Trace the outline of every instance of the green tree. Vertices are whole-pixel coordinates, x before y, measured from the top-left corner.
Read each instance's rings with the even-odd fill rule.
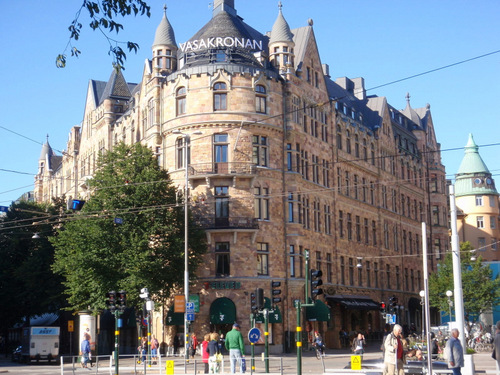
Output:
[[[113,66],[118,69],[123,69],[123,65],[126,58],[126,54],[121,45],[126,45],[127,50],[137,52],[139,45],[131,41],[123,42],[114,39],[109,36],[108,32],[114,32],[118,33],[123,28],[122,24],[116,21],[118,16],[124,17],[132,15],[137,16],[137,14],[150,16],[150,7],[145,0],[101,0],[95,1],[87,0],[83,0],[82,4],[76,14],[68,29],[70,33],[69,40],[63,53],[59,54],[56,59],[56,66],[63,69],[66,65],[66,61],[68,50],[71,55],[77,57],[81,52],[72,43],[78,41],[83,26],[80,20],[82,11],[88,13],[90,20],[89,27],[93,30],[99,30],[105,37],[109,44],[109,50],[108,54],[113,57]]]
[[[478,320],[480,313],[491,311],[493,305],[498,304],[500,297],[500,278],[492,279],[492,271],[487,265],[483,265],[481,257],[479,257],[475,260],[471,260],[471,255],[475,253],[469,241],[460,244],[461,267],[463,296],[464,304],[464,318],[470,325]],[[449,309],[446,293],[447,290],[454,290],[453,266],[452,259],[452,253],[447,253],[443,261],[439,263],[437,272],[430,275],[429,282],[429,295],[431,306],[438,308],[443,312],[447,313]]]
[[[45,313],[58,311],[65,303],[63,292],[62,278],[54,275],[50,269],[53,262],[54,250],[47,237],[53,234],[52,222],[59,219],[58,210],[59,206],[45,204],[41,205],[30,202],[21,202],[12,204],[9,211],[0,222],[0,326],[1,332],[6,332],[6,330],[24,319]]]
[[[162,302],[169,297],[174,289],[182,285],[184,265],[184,206],[166,171],[161,170],[150,149],[139,144],[129,146],[122,143],[99,157],[97,171],[92,180],[87,182],[92,193],[90,198],[84,205],[82,211],[74,215],[73,220],[67,221],[52,239],[56,250],[53,271],[63,276],[70,308],[76,310],[89,308],[95,310],[105,308],[105,294],[111,290],[127,290],[127,306],[140,306],[139,294],[140,288],[147,287],[155,301]],[[189,261],[190,275],[194,274],[206,248],[204,233],[190,218],[189,231],[190,254]],[[121,225],[115,219],[121,219]]]

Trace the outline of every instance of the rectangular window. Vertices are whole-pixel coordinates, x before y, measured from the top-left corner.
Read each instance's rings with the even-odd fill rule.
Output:
[[[299,255],[298,253],[299,261],[299,273],[298,277],[302,278],[303,276],[304,268],[303,251],[303,247],[301,246],[299,246]]]
[[[366,261],[366,285],[367,287],[371,287],[371,273],[370,262],[368,261]]]
[[[291,144],[287,144],[286,148],[287,150],[287,171],[293,171],[293,159],[292,150],[292,146]]]
[[[345,285],[345,261],[343,256],[341,256],[340,259],[340,283],[341,285]]]
[[[374,221],[372,221],[372,245],[375,246],[377,245],[377,233],[376,222]]]
[[[293,223],[294,221],[294,200],[293,193],[289,193],[288,196],[288,222]]]
[[[257,243],[257,275],[267,275],[269,274],[268,270],[269,266],[268,262],[269,258],[269,244],[267,243]]]
[[[491,238],[491,249],[492,251],[496,251],[497,249],[497,239],[495,238]]]
[[[353,286],[354,284],[354,269],[353,258],[349,258],[349,285]]]
[[[478,237],[478,244],[479,250],[484,251],[485,251],[486,243],[486,239],[483,237]]]
[[[490,207],[496,207],[495,201],[496,199],[497,198],[493,196],[489,196],[489,203]]]
[[[496,216],[490,216],[490,228],[492,229],[496,229]]]
[[[374,287],[377,288],[379,287],[379,279],[378,275],[379,271],[378,268],[378,264],[376,261],[374,264]]]
[[[325,229],[325,233],[327,234],[331,234],[331,219],[330,206],[328,205],[324,205],[324,211]]]
[[[229,242],[215,242],[215,257],[216,273],[216,277],[223,277],[230,276],[230,247]]]
[[[269,188],[265,187],[254,187],[254,202],[255,218],[261,220],[269,220]]]
[[[482,216],[477,216],[477,228],[484,228],[484,217]]]
[[[356,229],[356,240],[357,242],[361,242],[361,225],[360,216],[355,215],[357,216],[355,217],[356,223],[355,221]]]
[[[215,188],[215,222],[216,226],[227,226],[229,223],[229,203],[228,186],[220,186]]]
[[[343,211],[340,210],[339,213],[339,237],[342,238],[344,237],[343,218]]]
[[[295,246],[293,245],[289,245],[290,263],[290,277],[296,277],[296,261]]]
[[[352,240],[352,217],[350,213],[348,213],[347,216],[347,238],[348,240]]]
[[[253,162],[255,165],[267,167],[268,165],[268,138],[264,136],[253,135]]]
[[[333,281],[333,273],[332,262],[332,258],[330,253],[328,253],[327,256],[327,281],[328,283],[332,283]]]
[[[476,206],[483,206],[483,197],[478,195],[476,196],[475,197]]]

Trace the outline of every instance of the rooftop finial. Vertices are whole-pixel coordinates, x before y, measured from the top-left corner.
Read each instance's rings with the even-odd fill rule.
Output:
[[[166,15],[167,6],[168,5],[164,4],[164,15]]]
[[[407,93],[405,97],[408,104],[410,103],[410,95],[407,91]]]
[[[282,11],[282,4],[280,0],[278,4],[279,11]]]

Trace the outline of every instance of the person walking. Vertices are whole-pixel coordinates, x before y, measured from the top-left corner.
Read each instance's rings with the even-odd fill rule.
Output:
[[[148,346],[147,339],[146,337],[142,337],[141,343],[139,347],[138,346],[138,351],[141,357],[139,358],[141,358],[138,362],[138,364],[141,360],[144,363],[146,361],[147,351]]]
[[[464,351],[460,341],[458,338],[459,336],[459,331],[456,327],[451,330],[451,336],[447,342],[445,350],[445,357],[448,364],[448,368],[451,368],[453,372],[453,375],[461,375],[461,369],[464,365]]]
[[[353,341],[354,354],[362,356],[364,353],[364,348],[366,344],[365,337],[361,332],[360,333],[359,331],[357,336]]]
[[[199,343],[198,342],[197,337],[195,333],[194,332],[191,336],[190,341],[190,352],[191,358],[194,358]]]
[[[209,359],[209,355],[208,346],[210,339],[210,334],[205,334],[204,337],[203,341],[201,343],[202,361],[204,364],[204,373],[207,374],[209,373],[209,362],[208,364]]]
[[[153,365],[156,364],[158,353],[159,343],[155,336],[156,335],[152,335],[151,342],[151,355],[153,363]]]
[[[173,341],[174,352],[174,356],[178,356],[178,354],[180,343],[179,335],[175,333]]]
[[[210,334],[210,340],[207,347],[206,351],[208,352],[209,358],[209,373],[212,374],[219,373],[220,368],[220,364],[217,360],[217,355],[220,354],[219,343],[219,334],[215,332],[214,332]]]
[[[385,348],[384,357],[384,372],[388,375],[404,375],[404,351],[402,339],[402,327],[398,324],[396,324],[393,329],[393,332],[387,336],[384,344]]]
[[[225,347],[229,352],[230,358],[230,362],[231,374],[235,374],[236,364],[237,362],[240,369],[240,373],[244,373],[242,366],[242,358],[244,358],[244,351],[245,349],[244,344],[243,337],[240,331],[240,327],[238,323],[233,323],[233,329],[226,334],[225,343]]]
[[[91,352],[89,338],[91,337],[86,333],[84,333],[83,338],[81,345],[81,353],[82,357],[81,360],[81,364],[82,368],[87,368],[88,364],[90,361]]]
[[[494,340],[494,347],[492,355],[492,358],[496,360],[496,367],[497,375],[500,375],[500,319],[496,324],[496,332]]]

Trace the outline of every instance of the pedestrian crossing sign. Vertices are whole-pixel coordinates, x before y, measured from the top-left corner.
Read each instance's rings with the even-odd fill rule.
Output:
[[[166,363],[166,373],[167,375],[174,374],[174,361],[172,360],[167,360]]]
[[[361,370],[361,356],[357,355],[353,355],[352,357],[351,355],[351,369],[354,370]]]

